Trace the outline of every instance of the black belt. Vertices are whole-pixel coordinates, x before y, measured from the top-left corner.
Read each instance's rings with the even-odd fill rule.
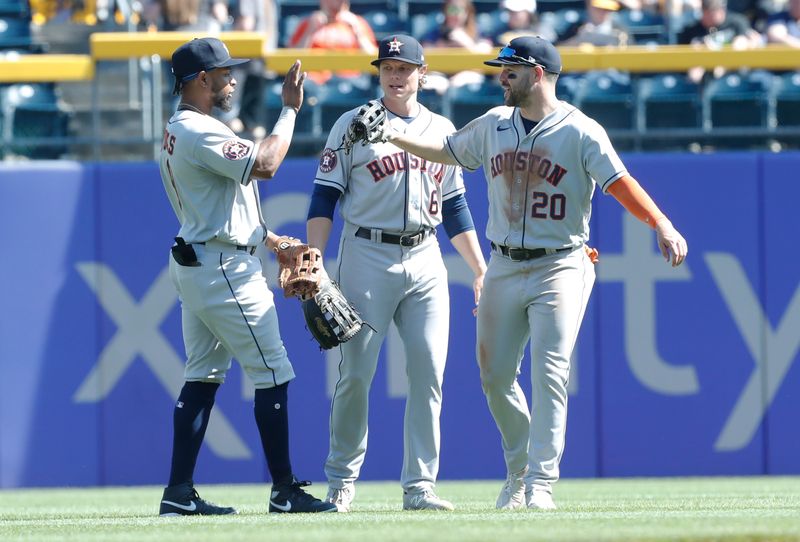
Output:
[[[230,244],[231,247],[237,250],[249,253],[251,256],[255,253],[257,246],[236,245]],[[194,244],[202,245],[206,245],[206,242],[195,242]],[[225,242],[220,241],[221,244]]]
[[[521,261],[539,258],[548,254],[548,249],[543,248],[531,249],[509,247],[502,245],[498,245],[493,242],[490,244],[494,250],[496,250],[506,257],[513,261]],[[575,247],[566,247],[558,249],[549,249],[550,254],[574,250]]]
[[[384,233],[380,234],[380,240],[384,243],[400,245],[406,247],[414,247],[420,244],[429,236],[436,231],[431,228],[427,228],[412,234],[405,234],[399,235]],[[355,236],[366,239],[372,239],[372,229],[360,227],[355,231]]]

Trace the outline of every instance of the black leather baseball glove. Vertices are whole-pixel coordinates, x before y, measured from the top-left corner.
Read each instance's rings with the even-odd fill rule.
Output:
[[[352,119],[347,131],[343,137],[342,147],[344,148],[346,154],[349,154],[353,147],[357,142],[361,141],[362,145],[385,141],[384,134],[387,120],[386,109],[380,101],[376,100],[372,100],[361,107]]]
[[[322,349],[327,350],[349,340],[359,332],[363,325],[363,321],[354,308],[347,300],[336,283],[330,280],[323,280],[320,284],[318,292],[312,297],[302,302],[302,307],[307,327]]]

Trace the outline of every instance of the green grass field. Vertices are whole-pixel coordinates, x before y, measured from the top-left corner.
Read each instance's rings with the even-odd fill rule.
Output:
[[[800,540],[800,477],[753,477],[749,478],[695,478],[564,480],[558,483],[554,494],[559,510],[550,512],[494,510],[494,501],[501,486],[501,481],[459,482],[440,482],[437,493],[455,503],[457,512],[403,512],[399,483],[359,483],[353,512],[348,514],[292,515],[271,515],[266,513],[266,486],[250,485],[198,486],[202,496],[212,501],[238,507],[240,515],[220,517],[162,518],[156,516],[162,488],[152,487],[84,489],[0,490],[0,540],[56,541],[251,541],[269,542],[362,541],[379,542],[402,541],[480,541],[484,542],[605,540],[622,541],[679,540],[783,541]],[[318,497],[325,493],[326,485],[318,482],[309,489]]]

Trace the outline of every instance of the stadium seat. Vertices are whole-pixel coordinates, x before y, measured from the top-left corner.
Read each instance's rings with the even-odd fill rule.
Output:
[[[365,80],[361,78],[343,78],[334,76],[324,86],[319,96],[320,120],[322,130],[327,133],[342,114],[371,100],[376,98],[378,87],[369,80]]]
[[[582,19],[583,10],[579,9],[562,9],[560,10],[540,13],[540,21],[542,25],[551,27],[557,36],[561,38],[569,28]]]
[[[699,132],[702,127],[702,103],[699,85],[692,82],[683,74],[661,74],[642,79],[639,83],[638,97],[639,101],[640,126],[646,135],[648,130],[674,129]],[[697,135],[676,136],[678,137],[647,137],[643,142],[643,148],[684,148],[690,143],[698,140]]]
[[[769,99],[768,94],[773,76],[766,72],[753,72],[748,74],[738,73],[730,73],[707,84],[704,98],[706,106],[706,127],[712,131],[711,145],[740,148],[763,145],[764,137],[723,137],[713,134],[721,128],[766,128],[768,124]]]
[[[426,36],[426,35],[444,22],[444,17],[441,11],[434,11],[429,13],[421,13],[412,15],[410,19],[410,25],[411,35],[417,39],[420,40]]]
[[[571,104],[575,104],[575,97],[578,89],[582,81],[582,76],[573,74],[563,74],[558,78],[556,88],[556,94],[559,100],[565,101]]]
[[[27,48],[33,44],[30,25],[30,18],[25,16],[21,17],[9,16],[2,16],[0,19],[0,49],[19,48]]]
[[[484,36],[494,36],[507,29],[508,14],[505,11],[496,9],[491,11],[476,14],[476,21],[480,34]]]
[[[11,153],[35,159],[57,159],[67,152],[66,146],[62,143],[54,145],[14,144],[15,140],[25,138],[39,138],[64,137],[68,136],[70,116],[59,104],[54,83],[45,84],[15,84],[4,87],[0,93],[0,98],[6,117],[4,122],[11,123],[12,142],[9,146]]]
[[[31,12],[29,2],[26,0],[0,0],[0,16],[25,17],[29,17]]]
[[[793,72],[784,74],[778,77],[772,87],[772,96],[775,106],[775,117],[777,128],[791,128],[796,130],[800,130],[800,72]],[[800,145],[800,135],[779,135],[777,139],[782,143],[794,146]]]
[[[588,116],[594,119],[606,129],[617,147],[621,149],[631,148],[630,139],[623,138],[619,132],[625,131],[629,132],[636,128],[636,103],[634,86],[629,76],[613,71],[604,71],[600,72],[591,72],[586,75],[577,89],[575,97],[576,105]]]
[[[394,34],[401,33],[405,34],[409,32],[409,26],[405,21],[401,20],[397,12],[388,10],[372,11],[362,14],[362,15],[369,24],[373,31],[378,41],[387,36]]]
[[[418,93],[418,101],[424,105],[430,110],[435,113],[444,115],[445,111],[445,97],[433,90],[423,88]]]
[[[492,78],[487,78],[481,83],[476,83],[455,87],[450,87],[446,94],[448,112],[446,116],[451,119],[458,130],[474,118],[483,114],[490,109],[503,104],[503,91],[499,83]]]
[[[548,12],[557,12],[569,10],[581,10],[585,9],[585,0],[537,0],[537,12],[541,15]]]
[[[308,135],[320,133],[318,114],[318,108],[320,88],[312,81],[307,79],[304,84],[304,102],[296,118],[294,133]],[[267,131],[269,132],[277,120],[283,106],[282,99],[282,80],[280,81],[273,81],[267,84],[266,95],[264,99],[266,111]]]
[[[628,29],[633,43],[638,44],[664,44],[668,42],[667,27],[664,18],[660,14],[639,10],[629,10],[625,9],[617,13],[619,19]]]

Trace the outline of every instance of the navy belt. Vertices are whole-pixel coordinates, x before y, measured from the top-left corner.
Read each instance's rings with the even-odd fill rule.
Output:
[[[208,243],[218,246],[222,245],[226,245],[232,249],[249,253],[251,256],[255,253],[257,246],[235,245],[232,244],[214,240],[214,241]],[[206,245],[207,243],[205,242],[196,242],[191,244]]]
[[[429,236],[436,231],[431,228],[427,228],[412,234],[406,234],[398,235],[386,233],[381,233],[380,240],[384,243],[400,245],[406,247],[414,247],[419,245]],[[372,239],[372,230],[368,228],[360,227],[355,232],[356,237],[367,239]]]
[[[574,247],[566,247],[558,249],[551,249],[549,250],[544,248],[530,249],[509,247],[502,245],[498,245],[492,242],[491,247],[512,261],[524,261],[539,258],[548,254],[552,254],[562,252],[574,250]]]

